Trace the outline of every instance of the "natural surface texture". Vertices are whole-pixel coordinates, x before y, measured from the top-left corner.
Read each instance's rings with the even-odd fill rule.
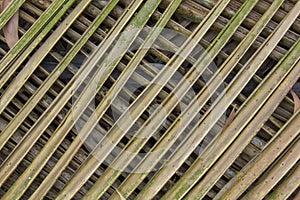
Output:
[[[300,109],[300,77],[300,1],[285,0],[93,0],[13,0],[0,14],[0,199],[199,199],[298,199],[300,194]],[[18,43],[13,42],[5,28],[18,13]]]

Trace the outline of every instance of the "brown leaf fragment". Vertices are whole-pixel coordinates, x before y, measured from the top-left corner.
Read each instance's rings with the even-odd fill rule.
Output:
[[[5,37],[8,47],[11,48],[16,44],[19,39],[18,34],[18,27],[19,15],[19,11],[17,11],[13,16],[7,23],[3,28],[4,37]],[[12,0],[2,0],[1,11],[1,12],[8,6],[11,1]]]
[[[300,190],[296,195],[294,199],[297,200],[299,200],[300,198]]]
[[[300,107],[300,100],[297,94],[292,90],[291,89],[291,93],[293,97],[294,103],[294,113],[296,113]]]
[[[236,110],[235,112],[236,108],[236,106],[235,104],[230,114],[225,123],[223,127],[222,132],[222,134],[231,123],[234,119],[236,114]]]

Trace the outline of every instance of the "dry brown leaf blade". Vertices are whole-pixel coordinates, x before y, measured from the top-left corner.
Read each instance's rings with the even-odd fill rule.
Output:
[[[300,100],[297,94],[292,90],[291,89],[291,93],[293,97],[294,103],[294,113],[296,113],[300,107]]]
[[[19,11],[17,11],[13,16],[7,23],[3,28],[4,37],[5,37],[8,47],[11,48],[17,43],[19,39],[18,32],[18,25],[19,15]],[[1,12],[8,6],[11,1],[12,0],[4,0],[2,1]]]
[[[236,114],[236,110],[235,112],[236,108],[236,106],[235,104],[230,114],[225,123],[223,127],[222,132],[222,134],[231,123],[234,119]]]

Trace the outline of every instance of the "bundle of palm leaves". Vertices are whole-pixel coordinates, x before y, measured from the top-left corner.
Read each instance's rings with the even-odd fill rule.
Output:
[[[208,199],[300,199],[300,139],[300,78],[300,1],[290,0],[85,0],[1,0],[0,20],[0,199]]]

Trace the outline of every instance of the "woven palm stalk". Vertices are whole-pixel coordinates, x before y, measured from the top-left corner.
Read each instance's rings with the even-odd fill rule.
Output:
[[[1,31],[0,40],[0,132],[0,195],[1,199],[217,199],[299,199],[300,183],[299,151],[300,147],[300,113],[299,108],[300,84],[299,80],[300,68],[300,1],[286,0],[129,0],[55,0],[13,0],[0,15],[0,29],[4,28],[16,11],[19,11],[19,41],[10,48],[6,44],[7,39]]]

